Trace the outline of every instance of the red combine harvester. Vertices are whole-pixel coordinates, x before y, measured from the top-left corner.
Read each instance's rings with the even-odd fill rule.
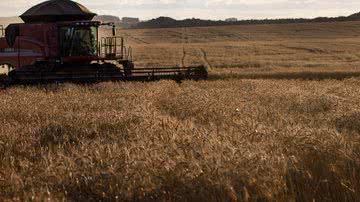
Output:
[[[204,66],[190,67],[152,68],[134,68],[131,47],[127,48],[124,43],[124,38],[115,36],[116,28],[112,23],[103,23],[95,21],[91,21],[96,14],[91,12],[83,6],[70,0],[50,0],[35,6],[24,13],[21,17],[25,23],[17,24],[10,24],[5,30],[1,29],[2,38],[0,38],[0,66],[5,73],[0,75],[1,84],[29,84],[61,82],[87,82],[110,81],[150,81],[164,79],[180,80],[187,79],[191,79],[198,80],[207,78],[208,72]],[[112,26],[113,36],[100,38],[98,31],[100,26]]]

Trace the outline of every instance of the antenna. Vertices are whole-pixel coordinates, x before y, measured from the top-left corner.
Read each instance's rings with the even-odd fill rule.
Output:
[[[116,27],[114,23],[112,26],[112,35],[115,36],[116,36]]]

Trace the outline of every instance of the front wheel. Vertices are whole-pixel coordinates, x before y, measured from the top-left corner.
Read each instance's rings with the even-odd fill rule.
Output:
[[[131,61],[127,61],[127,62],[123,64],[124,68],[124,72],[126,77],[131,76],[132,76],[132,72],[134,69],[134,63]]]
[[[11,78],[8,76],[4,74],[5,75],[0,75],[0,90],[6,89],[6,88],[10,86],[11,82]]]

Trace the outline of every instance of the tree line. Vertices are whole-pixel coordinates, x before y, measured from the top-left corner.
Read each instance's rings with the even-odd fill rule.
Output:
[[[147,21],[141,22],[137,24],[132,26],[132,28],[164,28],[187,27],[194,27],[215,26],[238,25],[245,25],[268,24],[279,24],[302,23],[326,22],[336,22],[347,21],[360,20],[360,14],[359,13],[346,17],[343,16],[339,17],[320,17],[311,19],[301,18],[276,19],[249,20],[230,21],[217,20],[219,21],[211,20],[204,20],[195,18],[182,20],[176,20],[169,17],[161,17]]]

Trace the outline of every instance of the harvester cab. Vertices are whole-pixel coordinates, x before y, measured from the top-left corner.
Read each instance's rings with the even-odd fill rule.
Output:
[[[104,62],[107,61],[111,61],[115,60],[121,64],[126,60],[131,63],[132,58],[131,47],[127,48],[124,43],[124,38],[115,35],[116,26],[112,23],[102,23],[94,21],[81,21],[79,22],[74,22],[62,23],[58,25],[59,48],[62,61],[76,60],[81,58],[85,63],[87,59],[90,63],[95,60]],[[113,36],[108,36],[99,38],[99,30],[100,26],[111,26],[113,30]]]
[[[95,22],[76,22],[74,23],[70,23],[59,25],[58,28],[59,48],[61,57],[67,57],[96,56],[98,55],[97,44],[98,38],[97,40],[98,34],[98,24]]]
[[[37,83],[60,82],[66,81],[77,82],[118,81],[118,80],[127,81],[147,81],[163,79],[171,79],[175,80],[190,79],[206,79],[208,74],[205,66],[191,67],[156,67],[134,68],[134,64],[132,58],[132,48],[126,46],[124,38],[116,35],[116,28],[114,23],[103,23],[91,20],[96,14],[91,12],[83,6],[70,0],[50,0],[35,6],[24,13],[21,17],[24,23],[14,24],[9,25],[6,29],[0,27],[0,32],[3,36],[0,40],[0,67],[8,68],[8,74],[4,74],[0,75],[0,81],[20,84]],[[99,26],[111,26],[113,35],[99,38]]]

